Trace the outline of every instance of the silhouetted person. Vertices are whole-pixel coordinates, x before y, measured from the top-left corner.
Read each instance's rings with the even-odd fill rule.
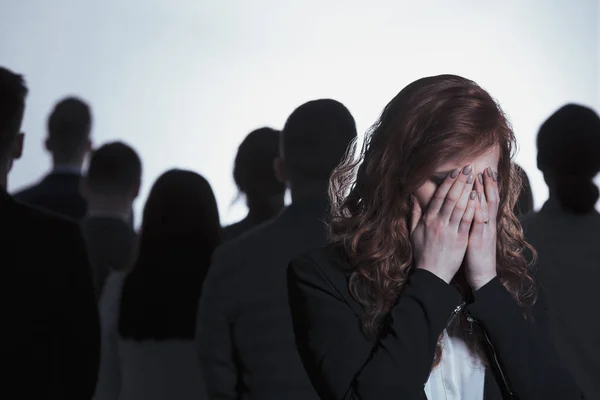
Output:
[[[195,318],[202,286],[214,250],[219,243],[221,230],[216,201],[209,183],[201,176],[191,171],[171,170],[159,177],[152,188],[145,206],[139,240],[139,251],[131,273],[114,273],[107,279],[100,303],[101,320],[103,324],[102,361],[96,399],[143,400],[201,400],[206,398],[198,361],[194,349]]]
[[[124,270],[131,265],[137,235],[131,225],[130,220],[132,206],[139,193],[141,181],[142,165],[138,154],[129,146],[120,142],[113,142],[102,146],[93,152],[87,172],[82,182],[82,194],[87,201],[88,209],[87,217],[82,220],[82,229],[88,248],[92,269],[94,273],[94,282],[98,298],[106,278],[111,271],[119,271]]]
[[[515,172],[519,175],[522,183],[520,193],[515,204],[514,211],[515,215],[520,218],[528,214],[534,210],[534,203],[533,194],[530,183],[529,179],[525,171],[517,164],[513,164]]]
[[[279,153],[279,138],[280,132],[270,128],[262,128],[249,133],[239,147],[235,160],[234,173],[234,179],[240,193],[245,196],[247,206],[249,210],[248,215],[242,220],[223,229],[223,241],[232,240],[247,231],[277,216],[284,205],[285,185],[276,178],[274,167],[274,162]]]
[[[345,106],[335,100],[323,99],[309,102],[297,108],[288,118],[281,137],[281,153],[275,164],[278,175],[291,189],[292,203],[277,219],[216,250],[205,284],[198,315],[197,338],[201,365],[210,399],[308,400],[318,399],[302,365],[295,346],[287,297],[286,270],[289,261],[297,255],[313,247],[325,244],[327,240],[325,220],[328,212],[327,188],[330,174],[342,159],[350,142],[356,138],[355,120]]]
[[[523,224],[526,238],[537,251],[539,268],[537,273],[540,286],[547,290],[550,333],[559,354],[588,399],[600,399],[600,319],[598,315],[600,271],[600,214],[594,209],[600,194],[593,180],[600,170],[600,119],[594,111],[584,106],[569,104],[559,109],[542,124],[537,137],[537,163],[549,188],[549,198],[540,211],[527,217]]]
[[[67,97],[56,104],[48,120],[47,128],[48,134],[45,145],[52,158],[52,171],[38,183],[15,194],[15,198],[22,203],[40,208],[78,220],[84,217],[86,213],[86,203],[80,192],[80,183],[84,159],[91,148],[90,136],[92,121],[90,108],[84,101],[73,97]]]
[[[27,89],[22,77],[0,67],[0,189],[1,271],[0,303],[3,327],[0,331],[0,362],[2,374],[0,389],[2,398],[47,399],[90,399],[95,389],[99,359],[99,323],[90,270],[84,242],[77,224],[18,203],[6,191],[7,175],[14,161],[21,156],[24,136],[20,131],[24,112]]]

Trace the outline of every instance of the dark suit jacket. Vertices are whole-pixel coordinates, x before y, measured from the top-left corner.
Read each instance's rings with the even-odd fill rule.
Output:
[[[327,211],[327,202],[322,200],[306,200],[295,202],[278,218],[230,243],[225,244],[216,251],[201,295],[197,330],[200,362],[205,379],[208,394],[210,399],[303,400],[318,399],[302,365],[295,346],[289,309],[287,302],[286,269],[290,259],[303,252],[326,242],[326,227],[322,221]]]
[[[273,217],[268,217],[263,213],[259,213],[251,211],[245,218],[233,224],[227,226],[223,228],[222,233],[222,243],[228,242],[233,240],[239,237],[255,228],[264,224],[276,218]]]
[[[425,399],[424,386],[430,374],[437,340],[463,300],[457,290],[429,272],[420,269],[413,272],[405,288],[384,324],[386,333],[375,340],[364,334],[359,322],[364,308],[349,294],[348,281],[350,267],[341,249],[333,247],[326,247],[311,252],[294,260],[289,267],[290,302],[299,351],[311,378],[323,400],[406,400]],[[495,278],[475,293],[473,302],[464,309],[483,329],[488,337],[488,356],[492,369],[486,375],[484,400],[516,399],[523,400],[578,400],[584,397],[554,352],[543,327],[524,318],[523,312],[499,280]]]
[[[84,241],[76,223],[25,206],[14,201],[4,190],[0,190],[0,237],[1,259],[0,300],[2,328],[0,332],[0,362],[2,373],[0,377],[0,397],[31,399],[90,399],[94,392],[99,364],[100,336],[98,314]]]
[[[137,240],[137,235],[129,223],[117,218],[96,216],[85,217],[81,222],[82,230],[86,243],[94,278],[94,283],[97,297],[99,298],[106,279],[110,272],[115,271],[121,271],[127,269],[131,264]]]
[[[53,212],[54,213],[78,220],[84,217],[87,211],[87,205],[85,200],[80,193],[80,185],[81,177],[79,174],[70,172],[52,172],[42,179],[39,183],[14,194],[14,198],[21,203]]]

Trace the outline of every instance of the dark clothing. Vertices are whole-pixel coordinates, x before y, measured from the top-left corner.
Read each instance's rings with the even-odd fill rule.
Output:
[[[4,398],[43,399],[90,399],[94,393],[99,365],[100,337],[99,317],[92,285],[91,273],[83,239],[77,224],[68,220],[45,213],[17,203],[4,191],[0,189],[1,255],[0,303],[3,327],[0,331],[0,361],[2,372],[0,376],[0,389]]]
[[[268,222],[273,219],[272,214],[262,213],[249,213],[244,219],[238,222],[223,228],[222,237],[222,241],[223,243],[231,241],[256,228]]]
[[[296,200],[279,218],[216,250],[204,287],[200,302],[197,330],[200,362],[210,399],[303,400],[318,399],[302,365],[295,346],[290,313],[287,301],[286,268],[290,260],[309,249],[326,243],[326,225],[322,222],[327,210],[327,200]]]
[[[557,352],[588,399],[600,399],[600,329],[600,318],[589,316],[598,314],[600,271],[600,213],[594,210],[586,214],[576,214],[565,211],[557,200],[551,197],[544,205],[540,211],[529,215],[522,221],[526,240],[534,247],[537,253],[537,283],[546,291],[548,312],[548,326],[550,335]]]
[[[85,200],[80,193],[80,184],[81,178],[80,174],[73,172],[51,172],[37,184],[14,194],[14,198],[21,203],[34,207],[39,208],[64,216],[77,220],[81,219],[86,215],[87,209],[87,205]]]
[[[450,285],[424,269],[413,272],[401,296],[384,323],[386,333],[375,341],[362,333],[359,318],[363,311],[362,307],[350,294],[348,289],[349,265],[339,248],[328,247],[313,251],[294,260],[288,271],[290,302],[298,348],[309,375],[323,400],[399,400],[425,399],[424,387],[432,367],[436,343],[456,309],[462,302],[460,294]],[[483,329],[489,339],[488,356],[493,372],[486,374],[484,394],[486,400],[514,399],[529,400],[568,400],[583,399],[582,394],[558,359],[540,327],[525,319],[521,309],[496,277],[475,293],[473,302],[466,306],[466,311]]]
[[[118,218],[99,216],[91,216],[83,219],[81,223],[83,235],[86,241],[89,257],[94,279],[94,283],[97,297],[99,298],[106,279],[110,272],[115,271],[121,271],[130,267],[134,253],[137,237],[135,232],[129,223]]]

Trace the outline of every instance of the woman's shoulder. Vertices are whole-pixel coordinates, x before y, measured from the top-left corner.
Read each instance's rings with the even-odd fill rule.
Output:
[[[341,284],[346,287],[350,273],[350,266],[344,249],[338,245],[333,244],[313,249],[298,256],[291,261],[288,270],[290,275],[303,280],[326,280],[337,286]]]

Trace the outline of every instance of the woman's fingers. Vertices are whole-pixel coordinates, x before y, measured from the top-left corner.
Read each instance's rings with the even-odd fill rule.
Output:
[[[439,212],[444,202],[449,191],[453,186],[461,172],[461,168],[450,171],[446,177],[436,190],[427,208],[427,213],[430,215],[437,215]]]
[[[439,213],[449,220],[457,205],[465,193],[468,200],[468,197],[472,189],[474,178],[472,171],[472,166],[470,165],[464,167],[452,186],[449,190],[444,200]],[[466,201],[461,209],[463,213],[466,206]],[[461,213],[460,217],[462,217]]]
[[[487,210],[491,222],[495,224],[498,212],[499,200],[498,177],[498,173],[493,171],[491,167],[489,167],[485,170],[484,177],[484,187],[481,192],[485,193]]]
[[[470,176],[467,180],[464,186],[461,194],[459,199],[456,203],[451,213],[449,220],[451,226],[458,230],[458,228],[468,207],[468,204],[471,200],[473,189],[473,176],[471,173]],[[452,187],[451,191],[454,189]]]
[[[485,196],[484,187],[485,177],[479,174],[475,185],[475,189],[477,192],[477,199],[475,207],[475,211],[473,219],[471,231],[471,235],[479,236],[483,235],[483,232],[486,225],[489,224],[489,215],[486,194]]]
[[[475,190],[471,190],[468,197],[468,201],[466,209],[461,218],[458,228],[459,234],[463,234],[467,235],[470,231],[475,212],[476,205],[479,200],[477,198],[477,194]]]
[[[419,203],[418,203],[417,199],[413,196],[412,198],[413,208],[412,206],[411,225],[411,235],[420,221],[423,213]]]

